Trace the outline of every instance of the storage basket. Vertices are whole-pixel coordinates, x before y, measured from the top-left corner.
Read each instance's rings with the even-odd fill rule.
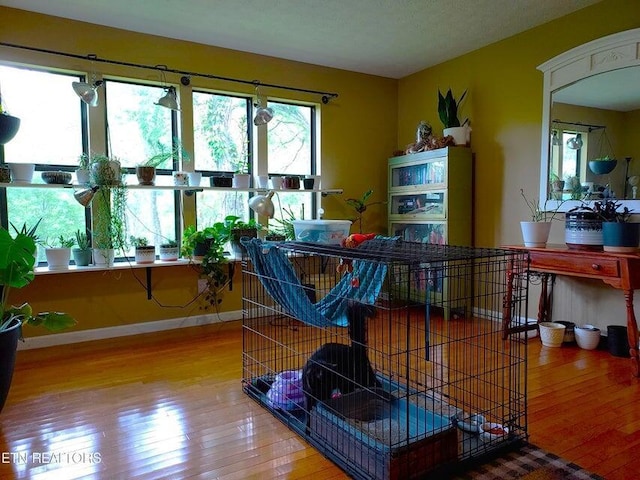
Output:
[[[553,322],[540,322],[539,325],[540,337],[543,345],[549,347],[559,347],[563,344],[565,330],[566,326],[559,323]]]

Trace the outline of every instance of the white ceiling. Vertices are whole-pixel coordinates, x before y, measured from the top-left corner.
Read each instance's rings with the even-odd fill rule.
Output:
[[[392,78],[400,78],[506,38],[598,2],[594,0],[180,0],[0,0],[0,5],[129,30],[303,62]]]

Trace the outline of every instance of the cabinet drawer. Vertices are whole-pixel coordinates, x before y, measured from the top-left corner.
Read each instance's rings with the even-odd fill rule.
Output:
[[[534,271],[538,269],[544,271],[578,275],[592,275],[598,277],[620,277],[620,272],[619,261],[613,258],[591,257],[586,253],[583,255],[564,255],[560,254],[550,255],[541,254],[534,251],[530,251],[531,267]]]

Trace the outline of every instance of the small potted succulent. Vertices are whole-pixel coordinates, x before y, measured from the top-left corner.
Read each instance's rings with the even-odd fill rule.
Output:
[[[155,259],[155,246],[151,245],[148,245],[148,239],[145,237],[136,237],[132,235],[130,238],[131,243],[135,248],[135,263],[141,264],[154,263]]]
[[[75,241],[76,247],[72,249],[72,253],[75,265],[78,266],[87,266],[91,263],[92,257],[91,243],[89,235],[85,232],[78,229],[75,233]]]
[[[162,243],[159,247],[159,261],[174,261],[178,259],[179,255],[179,248],[177,242],[174,240],[167,239],[166,241]]]

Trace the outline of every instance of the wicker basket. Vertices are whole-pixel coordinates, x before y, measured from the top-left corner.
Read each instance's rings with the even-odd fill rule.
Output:
[[[539,325],[540,337],[543,345],[549,347],[560,347],[563,342],[565,331],[565,325],[559,323],[553,322],[540,322]]]

